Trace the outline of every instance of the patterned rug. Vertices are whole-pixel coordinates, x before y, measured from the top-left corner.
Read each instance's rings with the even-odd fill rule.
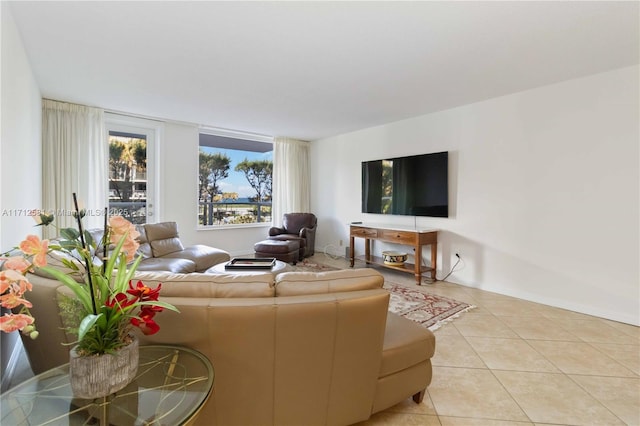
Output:
[[[451,321],[456,318],[461,314],[475,308],[475,306],[442,296],[413,289],[392,283],[385,283],[384,287],[390,291],[391,295],[389,306],[389,311],[393,312],[417,323],[424,327],[433,331],[439,328],[444,324]]]
[[[389,306],[389,311],[393,312],[417,323],[424,327],[433,331],[439,328],[444,324],[453,320],[463,313],[475,308],[475,306],[449,298],[441,296],[389,282],[385,282],[384,288],[389,290],[391,294]],[[316,272],[321,272],[341,269],[336,267],[325,265],[305,259],[304,261],[298,262],[295,266],[295,271]]]
[[[305,260],[299,262],[295,265],[293,267],[296,272],[322,272],[336,270],[341,269],[336,267],[326,265],[315,262],[308,259],[303,259]]]

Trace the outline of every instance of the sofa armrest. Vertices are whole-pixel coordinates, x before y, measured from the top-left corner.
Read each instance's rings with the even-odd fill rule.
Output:
[[[271,227],[269,230],[269,236],[274,236],[287,233],[287,232],[284,228],[276,227]]]

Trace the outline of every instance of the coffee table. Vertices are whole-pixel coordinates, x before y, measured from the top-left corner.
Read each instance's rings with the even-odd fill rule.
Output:
[[[210,268],[207,272],[211,273],[244,275],[249,274],[254,274],[258,272],[270,272],[276,275],[290,270],[289,264],[278,260],[276,260],[274,266],[270,269],[225,269],[225,265],[229,262],[220,263]]]
[[[183,347],[154,345],[139,347],[140,358],[138,372],[134,380],[123,389],[109,396],[90,400],[74,398],[69,384],[68,364],[44,372],[3,393],[0,397],[0,425],[127,425],[158,424],[177,425],[192,422],[211,394],[214,381],[214,370],[209,360],[199,352]]]

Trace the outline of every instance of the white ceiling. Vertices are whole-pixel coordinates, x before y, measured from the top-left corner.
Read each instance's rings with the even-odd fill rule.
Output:
[[[269,135],[278,135],[312,140],[361,129],[566,80],[639,63],[639,1],[441,2],[148,2],[45,2],[11,2],[10,6],[43,96],[117,111]]]

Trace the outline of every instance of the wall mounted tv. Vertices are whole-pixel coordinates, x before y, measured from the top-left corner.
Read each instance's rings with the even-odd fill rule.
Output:
[[[448,217],[448,152],[434,153],[362,162],[362,213],[420,216],[441,217]]]

